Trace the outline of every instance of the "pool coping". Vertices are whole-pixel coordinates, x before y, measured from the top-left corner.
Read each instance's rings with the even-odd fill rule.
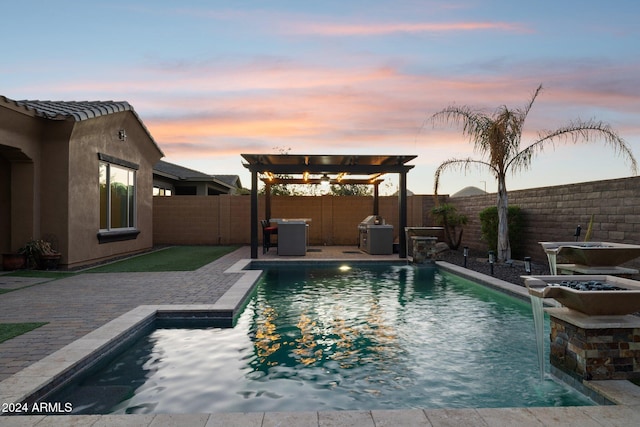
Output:
[[[224,273],[243,273],[233,285],[213,304],[185,305],[141,305],[118,317],[84,336],[25,368],[0,383],[0,403],[12,403],[25,402],[30,405],[65,383],[70,377],[89,367],[108,352],[135,336],[142,330],[150,325],[157,319],[165,318],[192,319],[226,319],[231,321],[241,307],[262,274],[261,270],[238,270],[239,262]]]
[[[104,351],[124,342],[152,323],[155,319],[165,317],[197,318],[208,317],[213,318],[235,316],[243,305],[247,297],[253,290],[263,272],[262,270],[247,270],[243,269],[256,260],[242,259],[229,268],[224,273],[242,273],[235,283],[213,304],[189,305],[142,305],[135,308],[15,374],[0,383],[0,403],[36,401],[61,385],[80,370],[85,369],[103,355]],[[614,403],[627,407],[634,407],[640,413],[640,388],[627,381],[596,381],[586,382],[586,386]],[[437,262],[438,267],[464,277],[469,278],[519,297],[528,296],[526,288],[506,282],[444,262]],[[332,259],[303,261],[261,260],[258,264],[276,264],[340,262]],[[35,415],[21,418],[38,422],[42,416]],[[351,259],[344,261],[350,263],[373,262],[370,260]],[[385,411],[339,411],[347,413],[377,413]],[[491,409],[459,409],[451,411],[483,411]],[[76,417],[110,417],[109,415],[99,416],[72,415]],[[398,413],[414,412],[419,410],[399,410]],[[418,411],[431,412],[446,411],[441,409],[430,410]],[[402,264],[397,261],[381,261],[388,263]],[[532,409],[530,408],[506,408],[510,409]]]

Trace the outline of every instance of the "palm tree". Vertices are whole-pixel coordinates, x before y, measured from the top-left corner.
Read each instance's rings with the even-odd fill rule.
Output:
[[[534,93],[530,101],[524,108],[511,110],[505,106],[499,107],[493,115],[489,115],[475,111],[466,106],[450,106],[436,113],[429,119],[434,125],[438,123],[461,125],[463,134],[474,143],[474,150],[481,155],[481,159],[449,159],[440,164],[435,173],[435,191],[436,199],[441,175],[446,170],[454,168],[467,170],[473,165],[487,167],[498,181],[497,204],[499,225],[498,230],[498,261],[505,261],[511,259],[511,252],[508,234],[507,214],[508,210],[508,196],[506,186],[506,175],[509,170],[513,173],[529,169],[534,156],[549,145],[558,142],[589,142],[598,138],[630,161],[633,175],[637,174],[637,163],[628,145],[608,124],[601,121],[591,120],[586,121],[576,120],[556,130],[538,132],[538,138],[521,151],[520,147],[524,123],[535,100],[542,90],[541,84]]]

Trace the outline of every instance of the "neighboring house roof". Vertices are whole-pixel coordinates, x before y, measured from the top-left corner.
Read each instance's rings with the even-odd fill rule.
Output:
[[[481,195],[487,194],[486,192],[481,189],[474,186],[468,186],[449,196],[452,198],[463,197]]]
[[[212,178],[212,176],[195,170],[161,160],[154,165],[154,173],[160,172],[159,173],[173,179],[180,180],[208,180]]]
[[[66,120],[81,121],[115,113],[127,111],[131,111],[135,116],[142,127],[158,150],[164,155],[152,136],[132,106],[127,101],[53,101],[25,100],[15,101],[0,95],[0,99],[3,103],[16,111],[36,117],[40,117],[51,120]]]
[[[154,174],[160,175],[178,181],[205,182],[214,182],[230,189],[236,189],[241,188],[239,177],[236,175],[210,175],[188,168],[161,160],[154,167]]]
[[[240,177],[237,175],[213,175],[215,179],[217,179],[228,184],[228,185],[232,186],[236,188],[242,188],[241,182],[240,181]]]
[[[411,190],[407,189],[406,191],[406,195],[409,196],[414,196],[415,194]],[[391,195],[394,196],[398,196],[399,192],[399,190],[397,190]]]

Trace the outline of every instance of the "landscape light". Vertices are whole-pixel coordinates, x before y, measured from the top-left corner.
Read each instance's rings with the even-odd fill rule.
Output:
[[[495,256],[495,252],[493,251],[489,251],[488,255],[490,267],[490,272],[493,277],[494,274],[494,268]]]

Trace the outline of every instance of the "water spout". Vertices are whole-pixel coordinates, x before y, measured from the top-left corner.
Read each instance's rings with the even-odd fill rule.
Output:
[[[549,264],[550,272],[550,274],[554,276],[557,275],[557,257],[558,249],[553,249],[555,250],[547,250],[546,252]]]
[[[540,379],[544,381],[545,375],[544,344],[544,319],[543,298],[530,294],[531,303],[533,312],[536,340],[539,370],[540,372]]]

